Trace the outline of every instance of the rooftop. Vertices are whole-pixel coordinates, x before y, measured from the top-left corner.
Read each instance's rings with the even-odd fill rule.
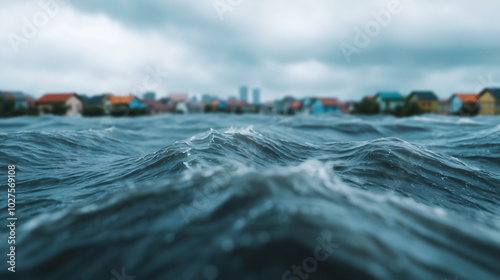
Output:
[[[456,93],[458,94],[452,94],[461,100],[462,102],[467,103],[477,103],[478,101],[478,95],[476,94],[460,94]]]
[[[486,92],[490,92],[491,94],[492,95],[493,95],[495,99],[500,99],[500,88],[487,88],[483,90],[480,94],[481,95]]]
[[[111,105],[126,105],[130,104],[131,101],[136,98],[134,95],[124,96],[118,96],[110,95],[109,98]]]
[[[409,94],[415,96],[420,100],[436,100],[438,99],[436,95],[433,91],[414,91]]]
[[[379,97],[382,99],[387,100],[403,100],[404,98],[400,93],[396,92],[378,92],[375,96],[376,98]]]
[[[77,93],[52,93],[50,94],[46,94],[44,95],[40,98],[36,100],[36,103],[64,103],[70,98],[77,95],[75,94]]]

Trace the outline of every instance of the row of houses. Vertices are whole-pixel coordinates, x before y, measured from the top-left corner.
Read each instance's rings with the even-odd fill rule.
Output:
[[[375,102],[378,106],[380,113],[384,113],[394,111],[399,107],[403,107],[408,104],[415,103],[419,108],[421,113],[448,114],[457,114],[465,108],[471,111],[475,111],[475,114],[488,115],[500,114],[500,88],[486,88],[479,93],[453,93],[449,99],[438,99],[437,95],[431,91],[413,91],[407,97],[397,92],[380,92],[373,96],[367,96],[363,98]]]
[[[165,98],[158,100],[147,98],[141,99],[135,95],[119,96],[111,94],[102,94],[91,97],[74,93],[53,93],[46,94],[39,98],[35,102],[40,114],[54,113],[53,110],[57,104],[63,105],[67,109],[65,115],[86,114],[86,109],[96,113],[94,115],[111,115],[115,112],[120,112],[124,109],[141,111],[145,113],[152,114],[179,113],[196,113],[201,112],[201,104],[190,102],[187,94],[172,94]]]
[[[171,94],[166,97],[156,100],[154,93],[146,93],[142,99],[134,95],[120,96],[108,93],[90,97],[73,93],[54,93],[46,94],[36,100],[30,96],[19,92],[12,92],[0,91],[0,101],[11,101],[15,109],[28,108],[36,108],[40,114],[54,113],[64,107],[63,115],[73,115],[77,114],[90,115],[111,115],[115,112],[125,109],[132,110],[146,114],[153,114],[180,113],[225,112],[248,113],[252,112],[290,114],[335,114],[339,113],[348,114],[354,112],[357,105],[368,102],[376,105],[376,110],[371,113],[388,113],[396,111],[411,104],[419,107],[418,113],[451,114],[459,114],[464,108],[476,114],[487,115],[500,114],[500,88],[486,88],[479,93],[453,93],[449,99],[439,99],[433,91],[414,91],[405,96],[397,92],[379,92],[372,96],[366,96],[360,102],[348,101],[341,102],[336,97],[310,97],[299,99],[289,96],[273,102],[267,102],[260,104],[251,104],[246,101],[237,100],[234,96],[226,100],[206,95],[200,103],[196,97],[189,98],[187,93]]]
[[[32,97],[21,92],[15,91],[0,91],[0,101],[12,101],[14,105],[14,109],[29,108],[35,106],[35,99]]]

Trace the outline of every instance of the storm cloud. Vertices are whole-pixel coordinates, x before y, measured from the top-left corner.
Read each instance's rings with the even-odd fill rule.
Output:
[[[500,5],[498,1],[455,1],[367,0],[363,1],[301,0],[231,0],[167,1],[75,1],[42,1],[4,1],[0,14],[2,21],[0,28],[0,90],[21,90],[36,96],[49,92],[74,91],[91,95],[106,92],[126,95],[142,83],[148,69],[158,68],[169,73],[168,78],[153,89],[162,97],[171,92],[187,92],[194,95],[209,93],[224,97],[235,96],[240,85],[262,88],[263,100],[272,100],[286,95],[305,96],[336,96],[343,100],[355,99],[383,90],[399,91],[404,94],[417,89],[433,89],[441,98],[448,98],[454,92],[474,92],[485,86],[500,86],[500,35],[500,19],[497,15]],[[391,8],[398,7],[397,12],[391,12]],[[349,52],[340,46],[349,46]]]

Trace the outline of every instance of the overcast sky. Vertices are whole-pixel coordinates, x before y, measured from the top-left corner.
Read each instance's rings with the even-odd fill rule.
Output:
[[[476,92],[485,86],[500,86],[500,2],[496,0],[469,1],[461,0],[366,0],[362,1],[308,0],[184,0],[157,1],[89,0],[84,1],[66,0],[67,4],[50,5],[44,9],[38,1],[2,0],[0,12],[0,90],[20,90],[37,97],[47,92],[75,92],[91,95],[106,92],[124,95],[144,88],[156,91],[160,97],[176,91],[197,95],[208,92],[223,97],[236,96],[240,85],[261,88],[263,101],[289,96],[334,96],[344,100],[355,99],[381,91],[397,91],[406,94],[415,89],[432,89],[443,99],[455,92]],[[377,13],[381,24],[373,24]],[[356,38],[357,31],[362,30],[363,34]]]

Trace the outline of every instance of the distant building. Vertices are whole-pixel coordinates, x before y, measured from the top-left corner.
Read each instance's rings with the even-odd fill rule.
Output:
[[[67,110],[66,115],[72,115],[81,114],[83,108],[83,104],[81,100],[76,93],[62,93],[58,94],[45,94],[40,98],[36,100],[36,104],[39,110],[40,114],[51,113],[53,108],[57,104],[61,104],[67,106]]]
[[[27,95],[25,95],[26,106],[27,108],[31,108],[36,106],[36,99],[31,96]]]
[[[489,115],[500,114],[500,88],[485,88],[478,96],[478,100],[480,107],[479,114],[484,115]]]
[[[7,92],[2,92],[3,95],[8,97],[5,99],[9,99],[14,101],[14,109],[27,108],[26,100],[25,96],[22,92],[16,91],[9,91]]]
[[[174,107],[173,105],[167,105],[159,101],[148,99],[143,100],[148,104],[148,111],[153,115],[159,115],[169,113],[173,113],[175,108]]]
[[[109,101],[111,106],[116,107],[126,107],[130,109],[140,109],[144,107],[143,105],[137,97],[133,95],[125,96],[121,96],[109,95]]]
[[[228,107],[225,101],[219,100],[217,100],[212,102],[212,106],[215,111],[224,111],[228,109]]]
[[[175,109],[175,113],[182,114],[188,114],[189,110],[188,106],[189,100],[188,94],[184,93],[173,93],[168,95],[168,98],[164,101],[166,101],[168,105],[173,105]]]
[[[204,94],[203,93],[201,102],[205,104],[207,103],[211,103],[217,100],[218,98],[215,96],[208,94]]]
[[[171,100],[174,105],[181,102],[186,103],[188,103],[189,97],[188,99],[188,94],[184,93],[173,93],[168,95],[168,99]]]
[[[248,87],[244,86],[240,87],[239,93],[240,101],[247,102],[248,102]]]
[[[275,113],[281,114],[285,114],[289,112],[291,110],[293,110],[292,105],[297,101],[294,97],[290,96],[286,96],[281,100],[276,100],[274,103],[274,107]]]
[[[343,114],[349,114],[354,111],[355,106],[355,102],[351,101],[347,101],[339,103],[340,108],[340,112]]]
[[[380,92],[375,95],[375,102],[378,103],[381,112],[383,113],[387,111],[394,111],[398,106],[402,106],[401,107],[405,105],[405,99],[400,93],[396,92]]]
[[[202,104],[198,103],[190,103],[186,106],[188,107],[188,111],[190,114],[195,113],[202,113],[203,111],[203,109]]]
[[[189,104],[194,104],[192,105],[196,104],[199,104],[198,99],[196,96],[194,96],[189,100]]]
[[[143,99],[148,100],[156,100],[156,93],[154,92],[148,92],[143,95]]]
[[[450,100],[448,99],[444,100],[438,100],[437,103],[437,113],[441,115],[447,115],[450,111]]]
[[[252,95],[252,100],[254,105],[260,105],[260,89],[256,88],[254,89],[253,90]]]
[[[453,94],[450,99],[450,112],[453,114],[459,113],[463,106],[465,105],[473,107],[474,106],[478,106],[478,98],[477,94]]]
[[[340,113],[340,108],[338,100],[335,98],[317,98],[312,105],[312,113],[315,115],[323,114],[328,113]]]
[[[435,93],[431,91],[412,91],[408,97],[409,102],[415,102],[423,113],[437,113],[438,109],[438,102],[437,104],[438,99]]]
[[[108,94],[98,94],[100,95],[96,95],[89,98],[85,101],[85,105],[90,106],[102,106],[104,105],[106,100],[107,100]]]
[[[260,112],[266,114],[274,113],[272,112],[275,110],[274,107],[275,103],[273,102],[264,102],[260,107]]]

